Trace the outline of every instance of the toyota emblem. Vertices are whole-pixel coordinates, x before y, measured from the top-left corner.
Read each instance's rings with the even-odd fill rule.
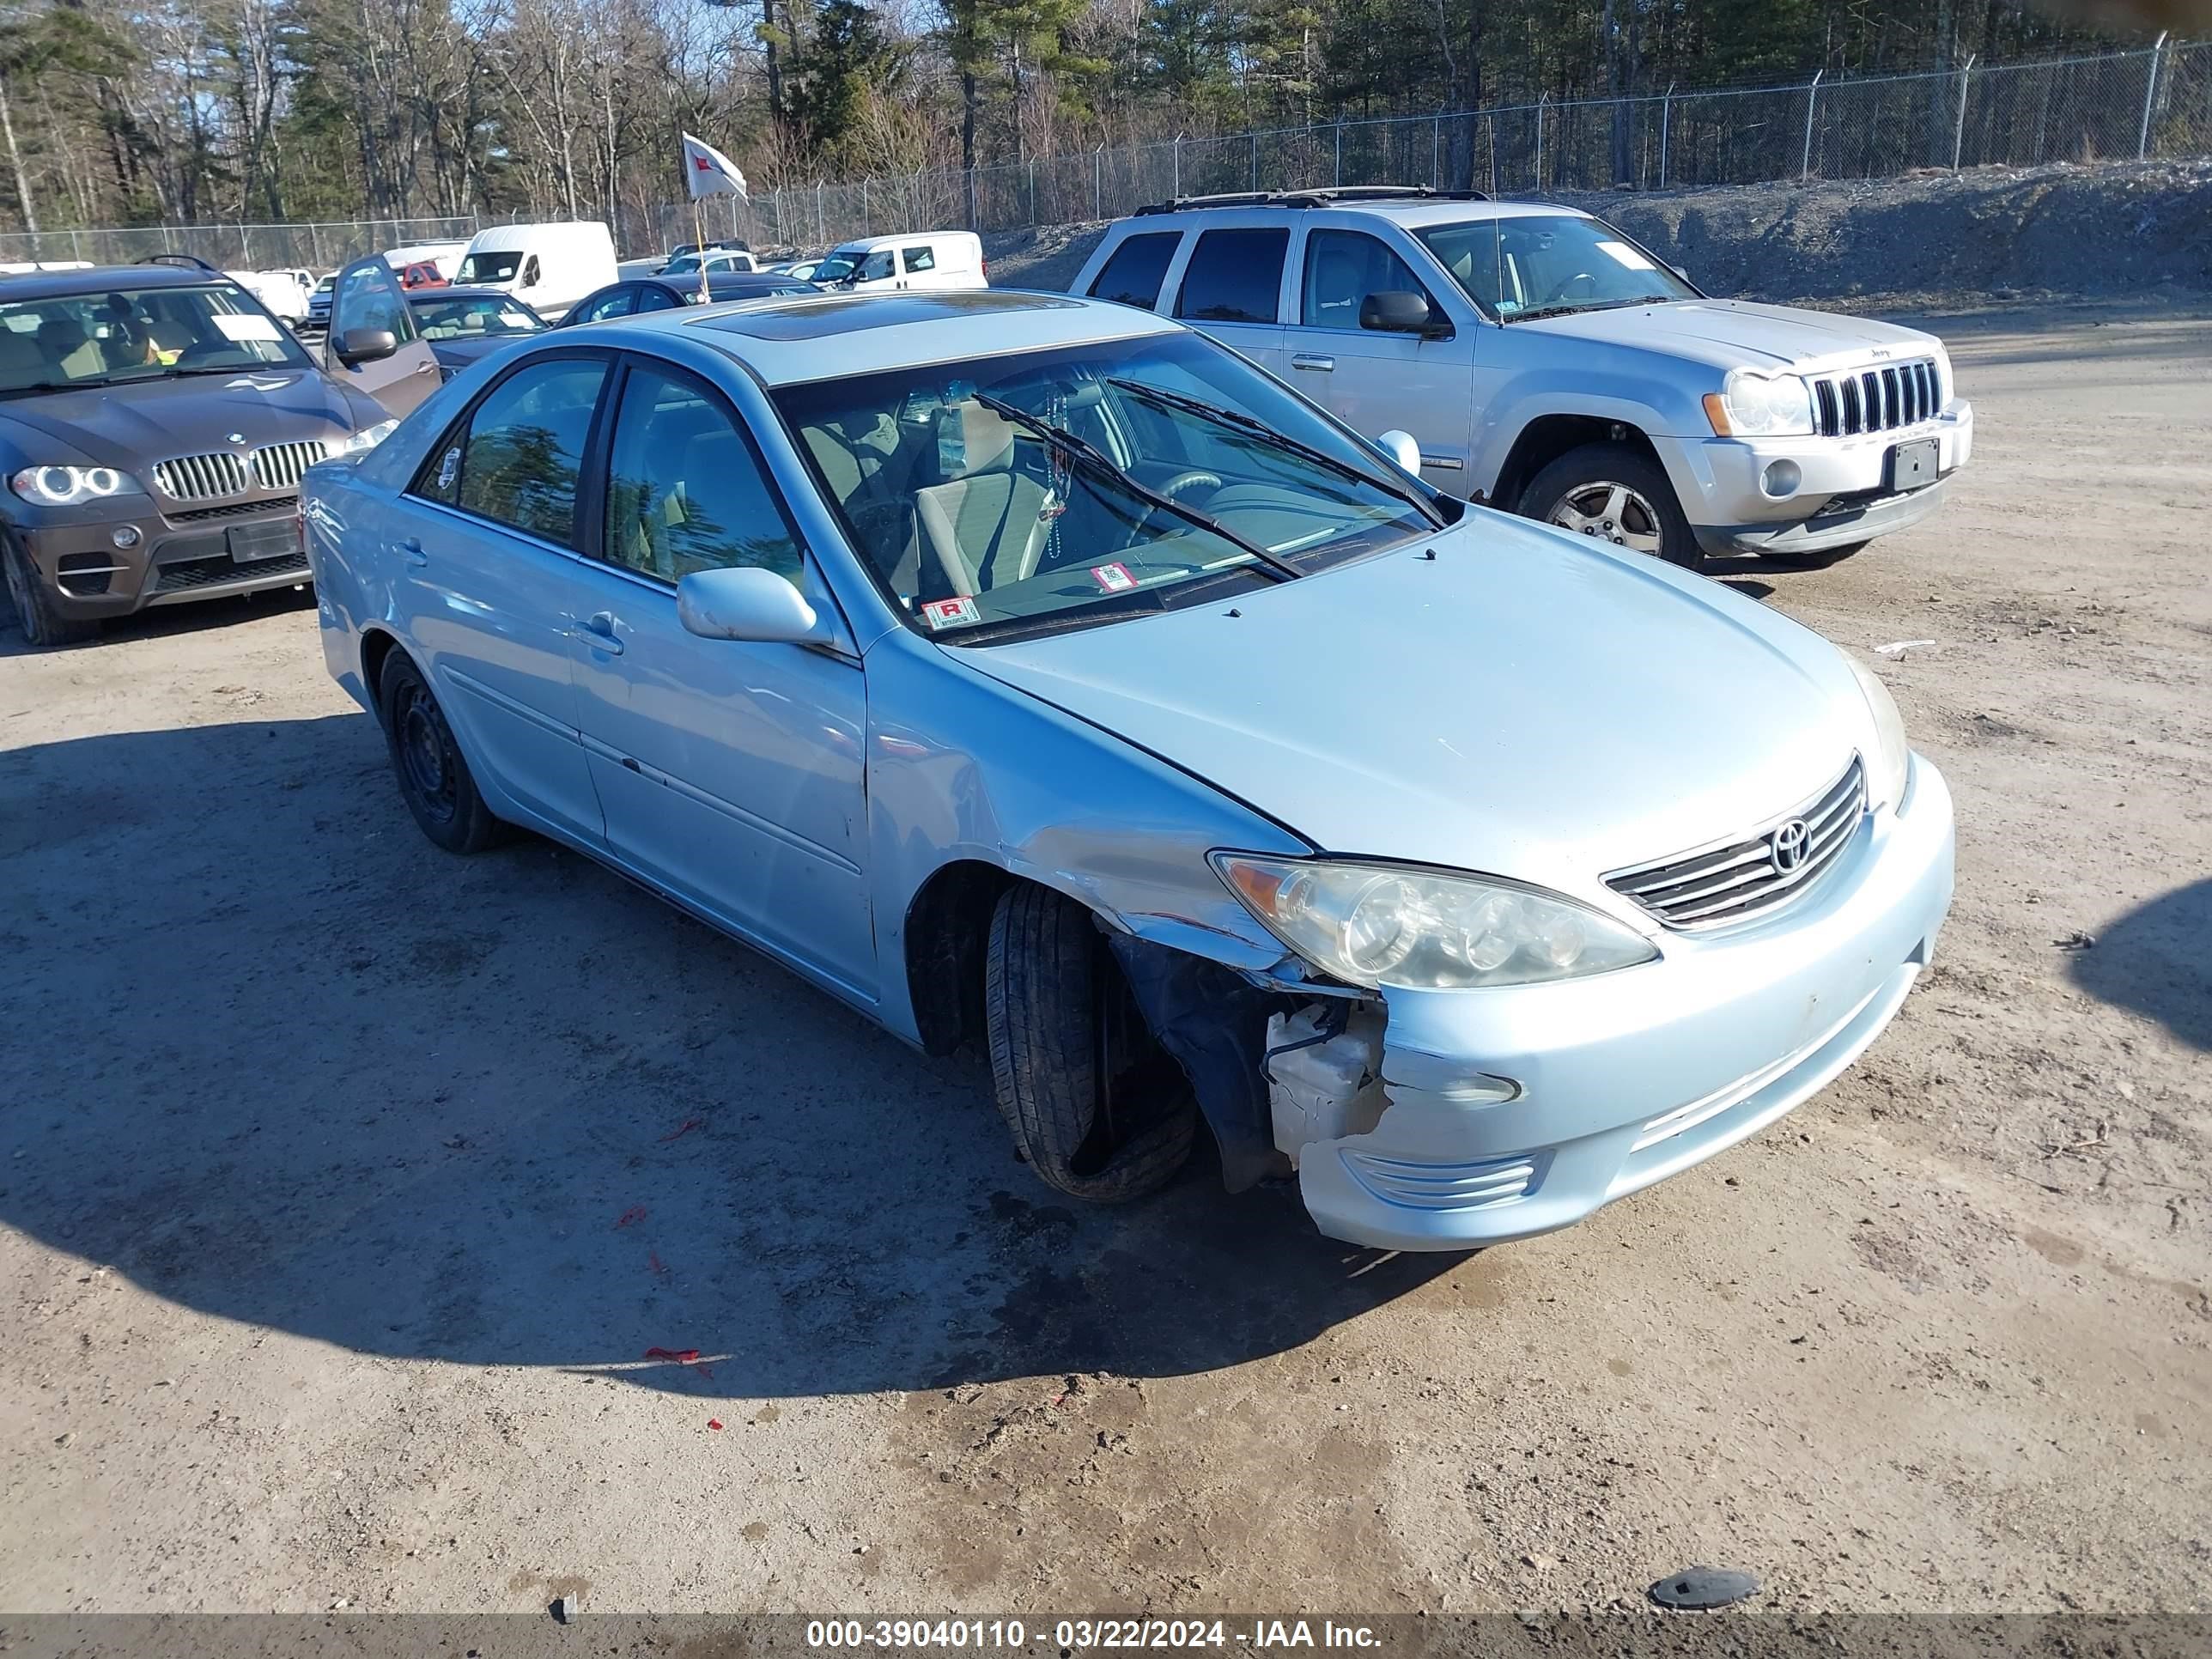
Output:
[[[1786,876],[1795,873],[1803,866],[1809,852],[1810,828],[1803,819],[1792,819],[1778,828],[1770,837],[1770,858],[1772,867],[1777,873]]]

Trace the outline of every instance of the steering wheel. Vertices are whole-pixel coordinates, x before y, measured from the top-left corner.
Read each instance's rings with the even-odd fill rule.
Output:
[[[1596,283],[1594,275],[1589,272],[1581,272],[1558,285],[1547,298],[1546,303],[1555,303],[1566,297],[1570,290],[1579,285],[1587,284],[1591,293],[1595,292]]]
[[[1200,469],[1190,469],[1176,474],[1157,488],[1157,492],[1171,499],[1178,498],[1183,491],[1201,487],[1218,488],[1223,481],[1218,474]],[[1133,545],[1149,529],[1153,520],[1163,509],[1156,506],[1147,507],[1133,525],[1129,544]]]

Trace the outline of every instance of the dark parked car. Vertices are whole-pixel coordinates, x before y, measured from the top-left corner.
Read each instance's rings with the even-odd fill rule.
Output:
[[[300,477],[313,463],[372,448],[397,424],[375,399],[333,381],[252,295],[217,271],[167,264],[76,270],[0,278],[0,564],[20,626],[33,645],[53,645],[94,635],[101,621],[155,605],[302,583],[309,578],[295,519]]]
[[[577,302],[558,326],[568,326],[700,303],[699,281],[696,272],[689,276],[655,276],[626,280],[596,290]],[[783,276],[763,273],[709,272],[707,288],[711,302],[804,295],[819,291],[813,285]]]
[[[409,291],[408,305],[422,338],[428,342],[442,373],[447,377],[514,339],[542,331],[548,326],[543,317],[528,305],[498,289],[447,286],[434,289]]]

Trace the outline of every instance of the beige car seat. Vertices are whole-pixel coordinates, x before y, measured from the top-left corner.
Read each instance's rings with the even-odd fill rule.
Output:
[[[1036,573],[1049,525],[1040,516],[1049,500],[1044,485],[1014,467],[1015,427],[981,404],[970,402],[943,409],[938,415],[938,451],[945,481],[915,492],[919,525],[931,556],[953,595],[969,596],[1022,580]]]

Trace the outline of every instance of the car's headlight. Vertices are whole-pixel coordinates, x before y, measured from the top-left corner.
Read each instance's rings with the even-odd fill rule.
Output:
[[[1224,881],[1258,920],[1294,951],[1334,976],[1358,986],[1425,989],[1523,984],[1583,976],[1651,961],[1658,953],[1648,940],[1617,921],[1568,899],[1500,882],[1393,866],[1277,859],[1218,852],[1211,860]]]
[[[375,447],[393,432],[398,424],[397,419],[388,419],[352,434],[339,441],[331,451],[332,457],[342,457],[362,453]]]
[[[1848,651],[1842,653],[1857,681],[1872,717],[1875,736],[1875,753],[1869,757],[1869,807],[1897,805],[1903,798],[1909,772],[1911,752],[1900,714],[1891,693],[1874,672]]]
[[[76,505],[118,495],[143,493],[143,487],[131,474],[112,468],[50,465],[24,468],[9,477],[9,487],[20,497],[44,507]]]
[[[1796,375],[1771,374],[1740,368],[1727,374],[1721,393],[1707,395],[1704,401],[1710,422],[1717,436],[1809,435],[1814,432],[1811,392],[1806,382]]]

